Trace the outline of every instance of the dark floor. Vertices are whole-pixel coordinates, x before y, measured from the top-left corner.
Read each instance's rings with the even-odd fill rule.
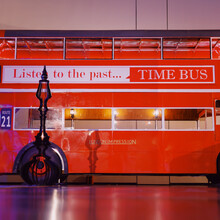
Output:
[[[0,186],[0,220],[14,220],[18,219],[25,220],[32,220],[36,219],[49,220],[91,220],[96,219],[111,220],[131,219],[140,220],[144,219],[155,220],[199,220],[203,219],[214,220],[220,219],[220,188],[207,186],[157,186],[123,185],[94,185],[90,186],[73,185],[69,186],[44,187],[28,186]]]

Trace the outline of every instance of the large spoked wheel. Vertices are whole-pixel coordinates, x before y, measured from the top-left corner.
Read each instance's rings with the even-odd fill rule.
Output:
[[[66,177],[68,172],[67,161],[65,155],[61,149],[56,145],[50,142],[50,146],[46,149],[44,154],[39,154],[39,151],[34,142],[32,142],[24,147],[19,153],[16,158],[14,165],[13,172],[15,173],[19,173],[26,183],[33,185],[53,185],[64,181]]]

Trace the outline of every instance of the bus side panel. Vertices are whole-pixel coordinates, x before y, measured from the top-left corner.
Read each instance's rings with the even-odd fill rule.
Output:
[[[132,131],[131,132],[125,131],[118,132],[114,132],[114,140],[134,140],[133,145],[126,145],[116,144],[112,146],[114,152],[102,152],[102,158],[98,150],[97,172],[128,173],[202,173],[216,173],[216,161],[217,155],[215,150],[219,145],[214,146],[214,137],[213,132],[198,132],[195,134],[189,131],[181,133],[182,132],[164,131],[163,132],[157,131],[138,132]],[[107,161],[111,166],[102,167],[106,162]]]
[[[164,147],[163,148],[165,152],[164,156],[165,160],[165,172],[172,173],[216,173],[216,161],[218,153],[220,149],[220,144],[215,142],[215,137],[213,131],[165,131],[163,137],[163,143]]]
[[[213,105],[213,97],[211,93],[192,93],[194,92],[186,93],[161,93],[157,92],[153,93],[142,93],[136,92],[138,93],[114,93],[113,96],[113,101],[114,107],[125,107],[123,108],[130,107],[140,108],[143,107],[164,107],[162,108],[171,107],[212,107]]]
[[[62,148],[67,155],[69,166],[69,172],[78,173],[85,171],[81,168],[87,168],[92,173],[193,173],[216,173],[216,149],[220,148],[219,144],[215,144],[213,132],[200,131],[196,132],[187,131],[183,132],[167,131],[144,131],[140,132],[134,131],[113,131],[113,135],[111,131],[95,131],[92,133],[88,132],[66,131],[65,136],[64,144],[61,144]],[[59,141],[57,135],[53,142]]]
[[[133,131],[118,131],[112,133],[111,131],[94,131],[92,134],[88,131],[49,131],[50,140],[62,148],[67,158],[70,173],[193,173],[216,173],[216,159],[217,155],[215,149],[219,149],[219,145],[214,144],[212,132],[180,132],[166,131],[162,132],[158,131],[137,132]],[[5,147],[1,151],[0,160],[1,158],[0,169],[1,173],[12,173],[13,163],[17,153],[26,144],[34,140],[34,133],[24,131],[20,131],[10,135],[9,131],[1,134],[1,146]],[[12,143],[11,138],[14,140]]]
[[[113,107],[113,93],[107,93],[103,92],[97,93],[93,93],[79,92],[77,93],[52,93],[52,98],[49,100],[48,105],[49,107],[53,107],[55,108],[60,107],[64,108],[65,107]]]

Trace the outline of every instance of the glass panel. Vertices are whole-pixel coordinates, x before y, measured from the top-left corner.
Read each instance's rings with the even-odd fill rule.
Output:
[[[50,108],[47,113],[46,125],[46,129],[61,129],[62,125],[62,113],[61,109],[52,109]]]
[[[112,59],[112,39],[102,38],[67,38],[66,41],[66,59]]]
[[[112,126],[111,119],[111,109],[65,109],[65,128],[74,129],[111,129],[111,124]]]
[[[63,39],[59,39],[55,38],[51,39],[45,38],[18,38],[17,45],[17,59],[63,59]]]
[[[196,130],[211,129],[213,128],[212,111],[211,109],[166,109],[165,112],[165,128],[168,129],[183,129]]]
[[[0,39],[0,59],[14,59],[15,57],[15,39]]]
[[[140,38],[136,38],[134,39],[130,38],[124,39],[115,39],[114,48],[114,55],[115,59],[160,59],[161,57],[161,39],[156,39]]]
[[[163,41],[163,55],[164,59],[210,59],[210,42],[209,38],[204,39],[198,38],[164,38]]]
[[[215,59],[220,59],[220,38],[213,38],[212,41],[212,58]]]
[[[216,106],[216,125],[220,125],[220,100],[216,100],[215,104],[216,104],[215,108]]]
[[[134,130],[143,129],[160,129],[162,128],[161,117],[162,119],[161,113],[161,109],[116,109],[114,113],[115,115],[115,129],[136,129]]]
[[[18,108],[16,108],[15,111],[15,129],[39,129],[40,127],[40,114],[38,110],[38,109]],[[61,129],[62,123],[62,114],[61,110],[57,109],[49,109],[47,113],[46,128],[47,129]]]

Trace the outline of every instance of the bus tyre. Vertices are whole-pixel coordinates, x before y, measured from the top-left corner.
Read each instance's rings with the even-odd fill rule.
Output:
[[[216,161],[217,174],[213,174],[207,175],[208,181],[212,183],[213,184],[219,184],[220,182],[220,152],[219,154]]]
[[[220,183],[220,176],[217,174],[210,174],[206,176],[208,177],[207,178],[209,182],[213,184],[217,184]]]

